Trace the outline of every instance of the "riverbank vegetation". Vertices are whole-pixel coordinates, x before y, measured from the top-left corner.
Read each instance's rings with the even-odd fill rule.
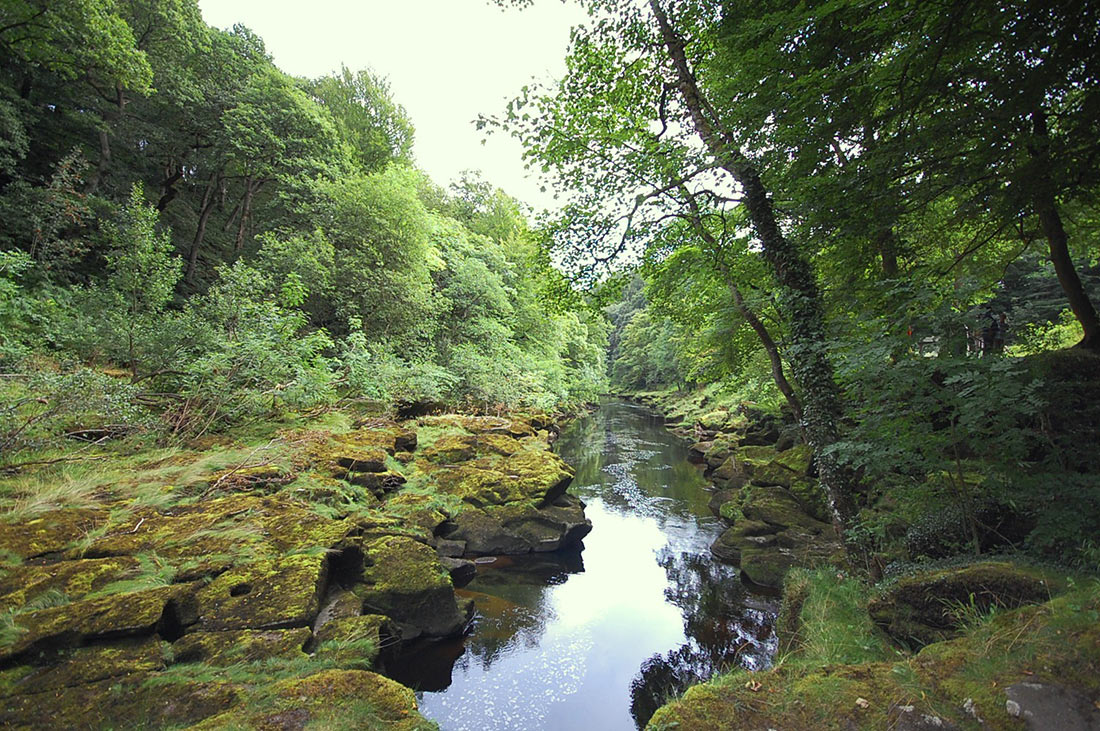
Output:
[[[578,502],[564,493],[570,470],[549,452],[553,413],[577,408],[611,389],[657,406],[693,441],[719,487],[714,510],[730,525],[713,550],[760,583],[786,587],[781,657],[767,674],[727,674],[658,712],[654,727],[731,727],[776,719],[785,728],[817,728],[827,721],[882,728],[928,714],[961,726],[1013,724],[1009,703],[1065,677],[1064,707],[1095,699],[1100,440],[1100,321],[1096,315],[1100,172],[1100,13],[1087,1],[965,5],[587,0],[593,21],[575,30],[564,78],[525,89],[485,130],[516,135],[564,204],[533,223],[528,210],[473,172],[443,190],[415,166],[413,125],[383,77],[348,68],[311,80],[280,72],[254,32],[208,28],[195,2],[0,1],[0,663],[6,722],[33,724],[44,692],[56,695],[57,726],[99,707],[105,724],[159,716],[154,724],[233,723],[343,723],[330,710],[355,697],[354,720],[410,728],[425,726],[408,691],[370,672],[382,644],[461,632],[471,614],[453,589],[475,569],[465,556],[550,550],[578,541],[590,527]]]

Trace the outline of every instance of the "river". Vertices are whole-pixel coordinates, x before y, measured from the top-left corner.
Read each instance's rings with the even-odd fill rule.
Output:
[[[577,470],[570,491],[584,499],[593,528],[579,552],[503,558],[481,564],[477,578],[459,594],[475,598],[478,612],[473,632],[460,640],[435,643],[404,655],[388,673],[417,690],[421,712],[447,731],[487,731],[495,729],[630,730],[644,724],[665,699],[725,668],[764,668],[775,653],[774,621],[779,599],[750,592],[739,580],[739,571],[712,560],[707,548],[724,526],[709,512],[707,483],[683,442],[664,428],[658,415],[643,407],[610,400],[589,416],[571,423],[562,433],[556,451]]]

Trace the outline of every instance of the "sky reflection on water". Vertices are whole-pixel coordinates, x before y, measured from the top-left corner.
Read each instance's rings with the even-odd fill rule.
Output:
[[[557,449],[578,471],[571,490],[583,498],[594,527],[579,555],[514,557],[480,568],[478,577],[462,592],[476,599],[479,617],[473,634],[462,641],[435,644],[408,658],[394,676],[419,688],[421,711],[447,731],[506,729],[632,729],[645,722],[663,699],[727,666],[766,666],[776,647],[772,628],[777,600],[751,595],[739,581],[737,570],[712,561],[707,548],[723,527],[708,511],[706,484],[698,468],[688,462],[686,446],[663,428],[651,411],[615,401],[567,428]]]

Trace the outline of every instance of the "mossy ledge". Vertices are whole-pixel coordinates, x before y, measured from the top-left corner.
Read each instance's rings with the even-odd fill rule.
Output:
[[[0,479],[0,497],[9,496],[0,519],[0,724],[7,728],[115,728],[120,727],[271,728],[344,727],[434,729],[419,713],[412,691],[384,677],[379,650],[412,638],[452,636],[466,631],[474,605],[456,594],[451,572],[476,566],[461,556],[554,550],[577,542],[590,528],[580,501],[566,493],[573,471],[551,451],[547,416],[481,417],[451,415],[406,421],[334,419],[287,428],[253,429],[239,441],[225,438],[193,448],[137,452],[105,448],[94,456],[113,466],[75,485],[68,502],[36,503],[35,492],[77,474],[63,464]]]
[[[878,590],[832,569],[793,569],[786,578],[784,606],[779,621],[780,656],[769,671],[734,671],[689,689],[683,696],[657,710],[647,729],[785,729],[990,729],[1065,728],[1064,722],[1084,724],[1073,728],[1095,728],[1100,719],[1100,581],[998,561],[914,575]],[[937,619],[950,618],[952,639],[941,639],[918,649],[894,643],[873,620],[867,608],[910,599],[917,586],[924,587],[922,607],[938,605]],[[951,599],[965,585],[970,587],[965,602]],[[1041,596],[1034,593],[1035,586],[1044,587]]]

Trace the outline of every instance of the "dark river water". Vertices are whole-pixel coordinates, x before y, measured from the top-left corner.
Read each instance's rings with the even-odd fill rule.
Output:
[[[447,731],[506,729],[633,729],[644,724],[665,699],[725,668],[767,666],[775,650],[773,623],[779,600],[750,592],[740,581],[738,570],[712,561],[707,548],[723,528],[706,507],[710,494],[700,468],[688,462],[688,450],[649,409],[622,402],[608,402],[592,415],[568,425],[556,449],[577,471],[570,491],[584,499],[593,528],[579,552],[499,559],[479,567],[478,577],[459,594],[475,597],[478,614],[472,634],[460,640],[436,643],[404,656],[390,674],[417,690],[421,712]]]

